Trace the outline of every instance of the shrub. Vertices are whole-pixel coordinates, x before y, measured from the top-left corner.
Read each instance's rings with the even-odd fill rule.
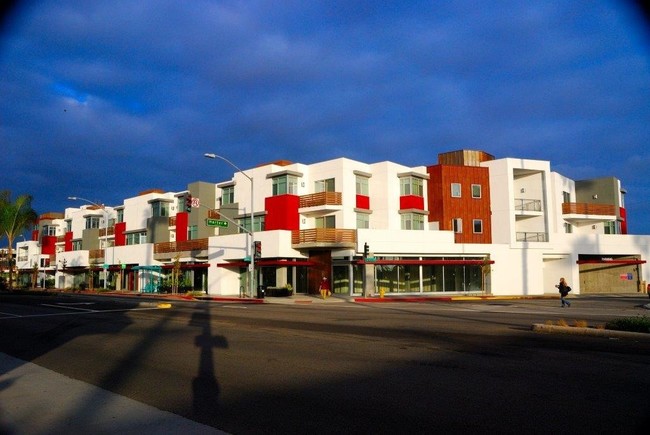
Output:
[[[574,326],[577,327],[584,328],[588,327],[588,322],[584,320],[577,320],[574,322]]]
[[[631,317],[615,319],[610,321],[606,323],[605,327],[608,329],[632,332],[637,332],[650,333],[650,318],[643,316],[634,316],[636,317]]]

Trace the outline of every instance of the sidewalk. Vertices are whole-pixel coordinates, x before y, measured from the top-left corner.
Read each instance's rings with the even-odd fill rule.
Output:
[[[226,434],[216,429],[190,420],[100,388],[65,376],[31,363],[10,356],[0,352],[0,434],[11,435],[80,433],[135,435],[147,434],[160,435],[174,433],[197,434]]]

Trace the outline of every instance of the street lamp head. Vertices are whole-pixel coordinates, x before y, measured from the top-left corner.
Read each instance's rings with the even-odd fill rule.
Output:
[[[216,154],[212,153],[204,153],[204,157],[212,159],[214,159],[218,156]]]
[[[75,196],[70,196],[69,195],[68,200],[76,200],[79,199]]]

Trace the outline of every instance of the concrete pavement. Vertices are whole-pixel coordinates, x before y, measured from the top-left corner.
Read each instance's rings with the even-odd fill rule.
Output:
[[[20,360],[0,352],[0,435],[67,434],[91,433],[96,434],[162,434],[178,433],[193,434],[226,434],[219,430],[110,392],[97,387],[65,376],[31,363]]]

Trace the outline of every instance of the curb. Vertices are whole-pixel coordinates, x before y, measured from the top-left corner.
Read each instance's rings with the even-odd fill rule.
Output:
[[[540,324],[533,324],[531,328],[533,332],[548,333],[560,333],[574,335],[584,335],[597,337],[614,338],[628,338],[646,340],[650,340],[650,333],[633,332],[614,330],[590,328],[586,327],[579,327],[563,326]]]
[[[532,296],[503,296],[481,295],[474,296],[440,296],[424,297],[420,296],[406,297],[401,297],[389,296],[381,298],[382,297],[358,297],[353,299],[354,302],[365,303],[407,302],[442,302],[465,301],[481,301],[504,300],[520,300],[543,299],[559,299],[555,296],[538,295]]]

